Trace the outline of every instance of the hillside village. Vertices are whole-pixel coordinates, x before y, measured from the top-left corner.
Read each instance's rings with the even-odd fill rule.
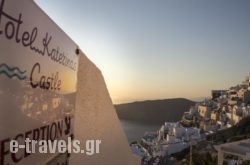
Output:
[[[225,137],[224,141],[219,141],[215,138],[217,133],[225,130],[229,130],[236,127],[243,119],[247,119],[250,115],[250,75],[248,75],[243,82],[226,90],[211,90],[211,97],[190,107],[189,111],[185,112],[184,113],[180,122],[165,122],[157,132],[146,132],[142,138],[140,143],[132,143],[131,146],[133,153],[142,157],[142,164],[186,164],[195,164],[192,160],[192,156],[188,157],[186,156],[188,160],[184,159],[180,161],[177,161],[178,154],[184,151],[189,155],[192,155],[192,148],[200,148],[198,152],[206,150],[210,157],[213,157],[213,164],[228,164],[232,163],[237,164],[250,160],[249,153],[250,155],[250,140],[246,140],[242,142],[227,143],[229,137]],[[207,144],[202,147],[200,147],[203,143]],[[240,145],[238,144],[246,143],[246,145]],[[236,135],[235,131],[233,135]]]
[[[183,120],[180,122],[184,125],[194,125],[204,131],[215,131],[219,129],[229,128],[236,124],[241,120],[246,117],[250,115],[250,75],[245,77],[245,80],[241,84],[231,87],[227,90],[211,90],[211,99],[206,99],[202,102],[197,104],[193,107],[190,108],[189,112],[185,112],[183,116]]]

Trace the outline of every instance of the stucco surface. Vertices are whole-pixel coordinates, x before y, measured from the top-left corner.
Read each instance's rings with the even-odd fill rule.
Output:
[[[81,141],[81,149],[84,149],[86,140],[101,140],[100,149],[100,153],[89,156],[85,154],[71,154],[70,160],[70,164],[77,165],[77,164],[96,165],[139,165],[140,161],[138,157],[133,156],[130,150],[126,137],[120,124],[107,89],[105,83],[104,79],[101,72],[85,55],[81,54],[79,59],[78,82],[77,86],[78,86],[76,102],[76,107],[74,129],[74,138]]]

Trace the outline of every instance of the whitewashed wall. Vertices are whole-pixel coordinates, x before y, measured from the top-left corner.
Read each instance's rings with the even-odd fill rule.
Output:
[[[85,56],[81,54],[79,60],[78,80],[77,101],[76,106],[74,130],[76,139],[81,141],[81,148],[85,148],[85,140],[101,140],[100,153],[89,156],[85,154],[72,154],[70,158],[70,163],[75,165],[79,164],[94,165],[140,165],[140,159],[132,155],[126,138],[114,108],[104,81],[102,74],[98,68],[89,60]]]

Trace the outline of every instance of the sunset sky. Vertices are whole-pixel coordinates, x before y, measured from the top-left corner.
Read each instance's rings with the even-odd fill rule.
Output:
[[[102,72],[112,99],[114,103],[118,103],[149,99],[157,99],[181,97],[192,99],[206,96],[210,96],[210,89],[226,89],[231,86],[240,83],[250,71],[250,0],[209,0],[205,1],[197,0],[66,0],[36,0],[40,7],[73,39],[92,62],[95,63]]]

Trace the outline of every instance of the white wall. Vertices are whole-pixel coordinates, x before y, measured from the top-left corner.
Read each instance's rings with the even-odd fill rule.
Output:
[[[76,165],[80,164],[93,165],[140,165],[140,158],[133,156],[130,150],[127,140],[117,116],[110,97],[102,75],[99,69],[89,60],[85,56],[81,54],[79,59],[78,82],[77,100],[76,104],[75,121],[75,125],[74,129],[76,139],[81,141],[81,148],[85,148],[85,140],[101,140],[100,153],[89,156],[85,154],[72,154],[70,158],[70,164]]]

